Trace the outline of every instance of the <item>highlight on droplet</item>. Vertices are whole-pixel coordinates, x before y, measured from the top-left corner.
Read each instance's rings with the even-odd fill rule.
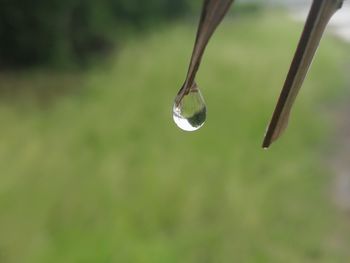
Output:
[[[197,130],[203,126],[205,122],[206,118],[206,107],[204,99],[199,89],[196,87],[195,89],[191,89],[188,93],[184,95],[179,103],[174,102],[173,111],[173,119],[176,125],[181,129],[185,131],[193,131]]]

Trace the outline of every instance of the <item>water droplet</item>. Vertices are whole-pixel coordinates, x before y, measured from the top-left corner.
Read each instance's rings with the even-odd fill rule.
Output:
[[[173,108],[173,119],[177,126],[181,129],[187,131],[193,131],[197,130],[202,127],[206,119],[206,106],[202,95],[199,89],[197,87],[191,89],[188,93],[183,96],[180,102],[175,102]]]

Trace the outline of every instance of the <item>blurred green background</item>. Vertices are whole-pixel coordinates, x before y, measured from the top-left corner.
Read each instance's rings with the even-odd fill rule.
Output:
[[[174,98],[183,81],[192,47],[200,10],[200,1],[171,0],[35,1],[12,0],[3,2],[0,11],[0,239],[0,263],[79,262],[181,263],[242,262],[350,262],[350,226],[348,214],[339,210],[332,198],[332,186],[335,179],[331,157],[336,151],[334,134],[337,128],[335,117],[348,96],[348,77],[349,45],[329,35],[325,37],[296,105],[288,131],[269,151],[263,151],[260,146],[265,129],[287,71],[302,28],[301,24],[292,21],[286,11],[257,3],[238,2],[216,33],[206,52],[197,80],[208,104],[208,121],[200,131],[193,133],[182,132],[172,123],[171,110]]]

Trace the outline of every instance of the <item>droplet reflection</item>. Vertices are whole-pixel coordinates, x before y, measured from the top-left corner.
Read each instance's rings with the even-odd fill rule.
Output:
[[[199,89],[197,88],[192,89],[183,97],[179,103],[174,102],[173,111],[173,119],[177,126],[181,129],[185,131],[193,131],[197,130],[202,127],[206,119],[206,106],[202,95]]]

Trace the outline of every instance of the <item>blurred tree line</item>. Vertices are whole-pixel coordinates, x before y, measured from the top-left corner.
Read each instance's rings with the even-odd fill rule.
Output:
[[[171,19],[185,13],[188,9],[190,0],[49,0],[0,0],[0,66],[7,67],[26,66],[47,63],[69,63],[73,61],[84,64],[87,58],[93,54],[100,53],[105,53],[112,49],[119,38],[123,38],[123,34],[128,30],[138,30],[146,28],[150,24]]]
[[[34,65],[47,64],[67,65],[74,64],[86,65],[89,58],[96,55],[107,54],[121,41],[128,32],[142,30],[152,25],[184,15],[194,9],[199,11],[202,0],[49,0],[0,0],[0,67],[22,67]],[[235,6],[235,10],[241,9],[242,13],[246,9],[250,10],[256,7],[250,0],[246,0],[247,4],[240,7]]]

